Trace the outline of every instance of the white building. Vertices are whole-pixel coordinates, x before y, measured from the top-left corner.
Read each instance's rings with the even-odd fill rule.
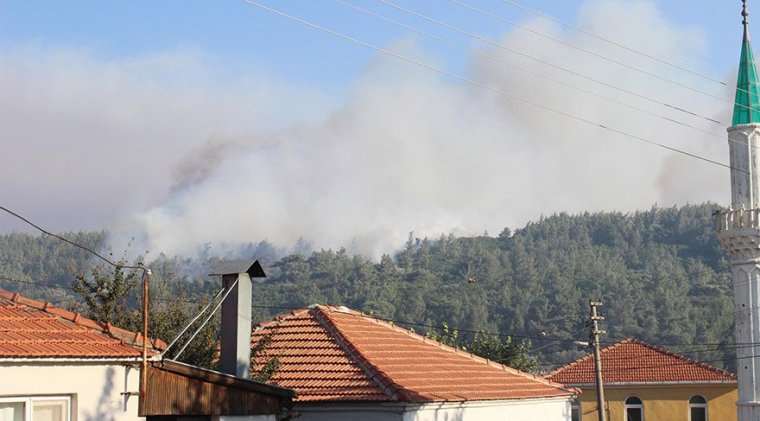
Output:
[[[97,322],[68,311],[0,289],[0,421],[130,421],[147,419],[140,416],[140,378],[142,335]],[[149,366],[143,412],[149,420],[217,420],[276,421],[291,403],[293,391],[154,357]],[[167,346],[161,341],[151,341],[149,355],[154,356]]]
[[[138,396],[131,393],[139,390],[139,371],[142,341],[141,335],[98,323],[74,313],[0,289],[0,421],[26,421],[105,420],[124,421],[138,419]],[[155,349],[151,346],[151,355],[155,354]]]
[[[267,344],[259,355],[254,357],[254,365],[259,366],[266,361],[277,361],[278,365],[271,380],[281,386],[294,389],[298,394],[293,407],[303,421],[337,420],[470,421],[570,421],[571,403],[577,391],[445,345],[395,325],[343,307],[315,305],[280,317],[255,328],[253,339],[255,344],[266,338]]]

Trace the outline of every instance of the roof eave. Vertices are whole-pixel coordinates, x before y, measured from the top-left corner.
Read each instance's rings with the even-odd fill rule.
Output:
[[[681,386],[702,385],[736,385],[738,380],[712,380],[710,381],[678,381],[646,382],[612,382],[604,381],[604,387],[628,387],[632,386],[641,387]],[[587,388],[595,387],[595,383],[591,382],[585,383],[565,383],[566,387]]]

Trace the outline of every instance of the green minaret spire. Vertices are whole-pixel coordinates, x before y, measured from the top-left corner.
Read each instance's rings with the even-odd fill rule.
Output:
[[[758,76],[750,41],[748,26],[748,19],[747,0],[742,0],[743,4],[742,14],[743,18],[744,33],[737,84],[732,125],[734,126],[743,124],[760,123],[760,90],[758,87]]]

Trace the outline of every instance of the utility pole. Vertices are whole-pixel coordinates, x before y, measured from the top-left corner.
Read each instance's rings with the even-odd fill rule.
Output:
[[[598,412],[598,421],[606,421],[605,403],[602,376],[602,369],[599,336],[607,332],[599,329],[598,322],[605,319],[597,313],[597,307],[602,305],[602,303],[598,301],[589,300],[590,312],[590,321],[589,325],[590,329],[590,343],[594,348],[594,354],[596,381],[596,385]]]

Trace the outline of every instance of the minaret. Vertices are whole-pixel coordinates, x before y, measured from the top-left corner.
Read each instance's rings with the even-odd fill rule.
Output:
[[[731,255],[732,277],[736,308],[737,371],[739,390],[737,406],[739,421],[760,421],[760,100],[757,74],[750,42],[748,27],[748,14],[746,0],[744,0],[742,13],[744,30],[732,125],[728,130],[731,173],[732,209],[716,213],[717,220],[718,238]]]

